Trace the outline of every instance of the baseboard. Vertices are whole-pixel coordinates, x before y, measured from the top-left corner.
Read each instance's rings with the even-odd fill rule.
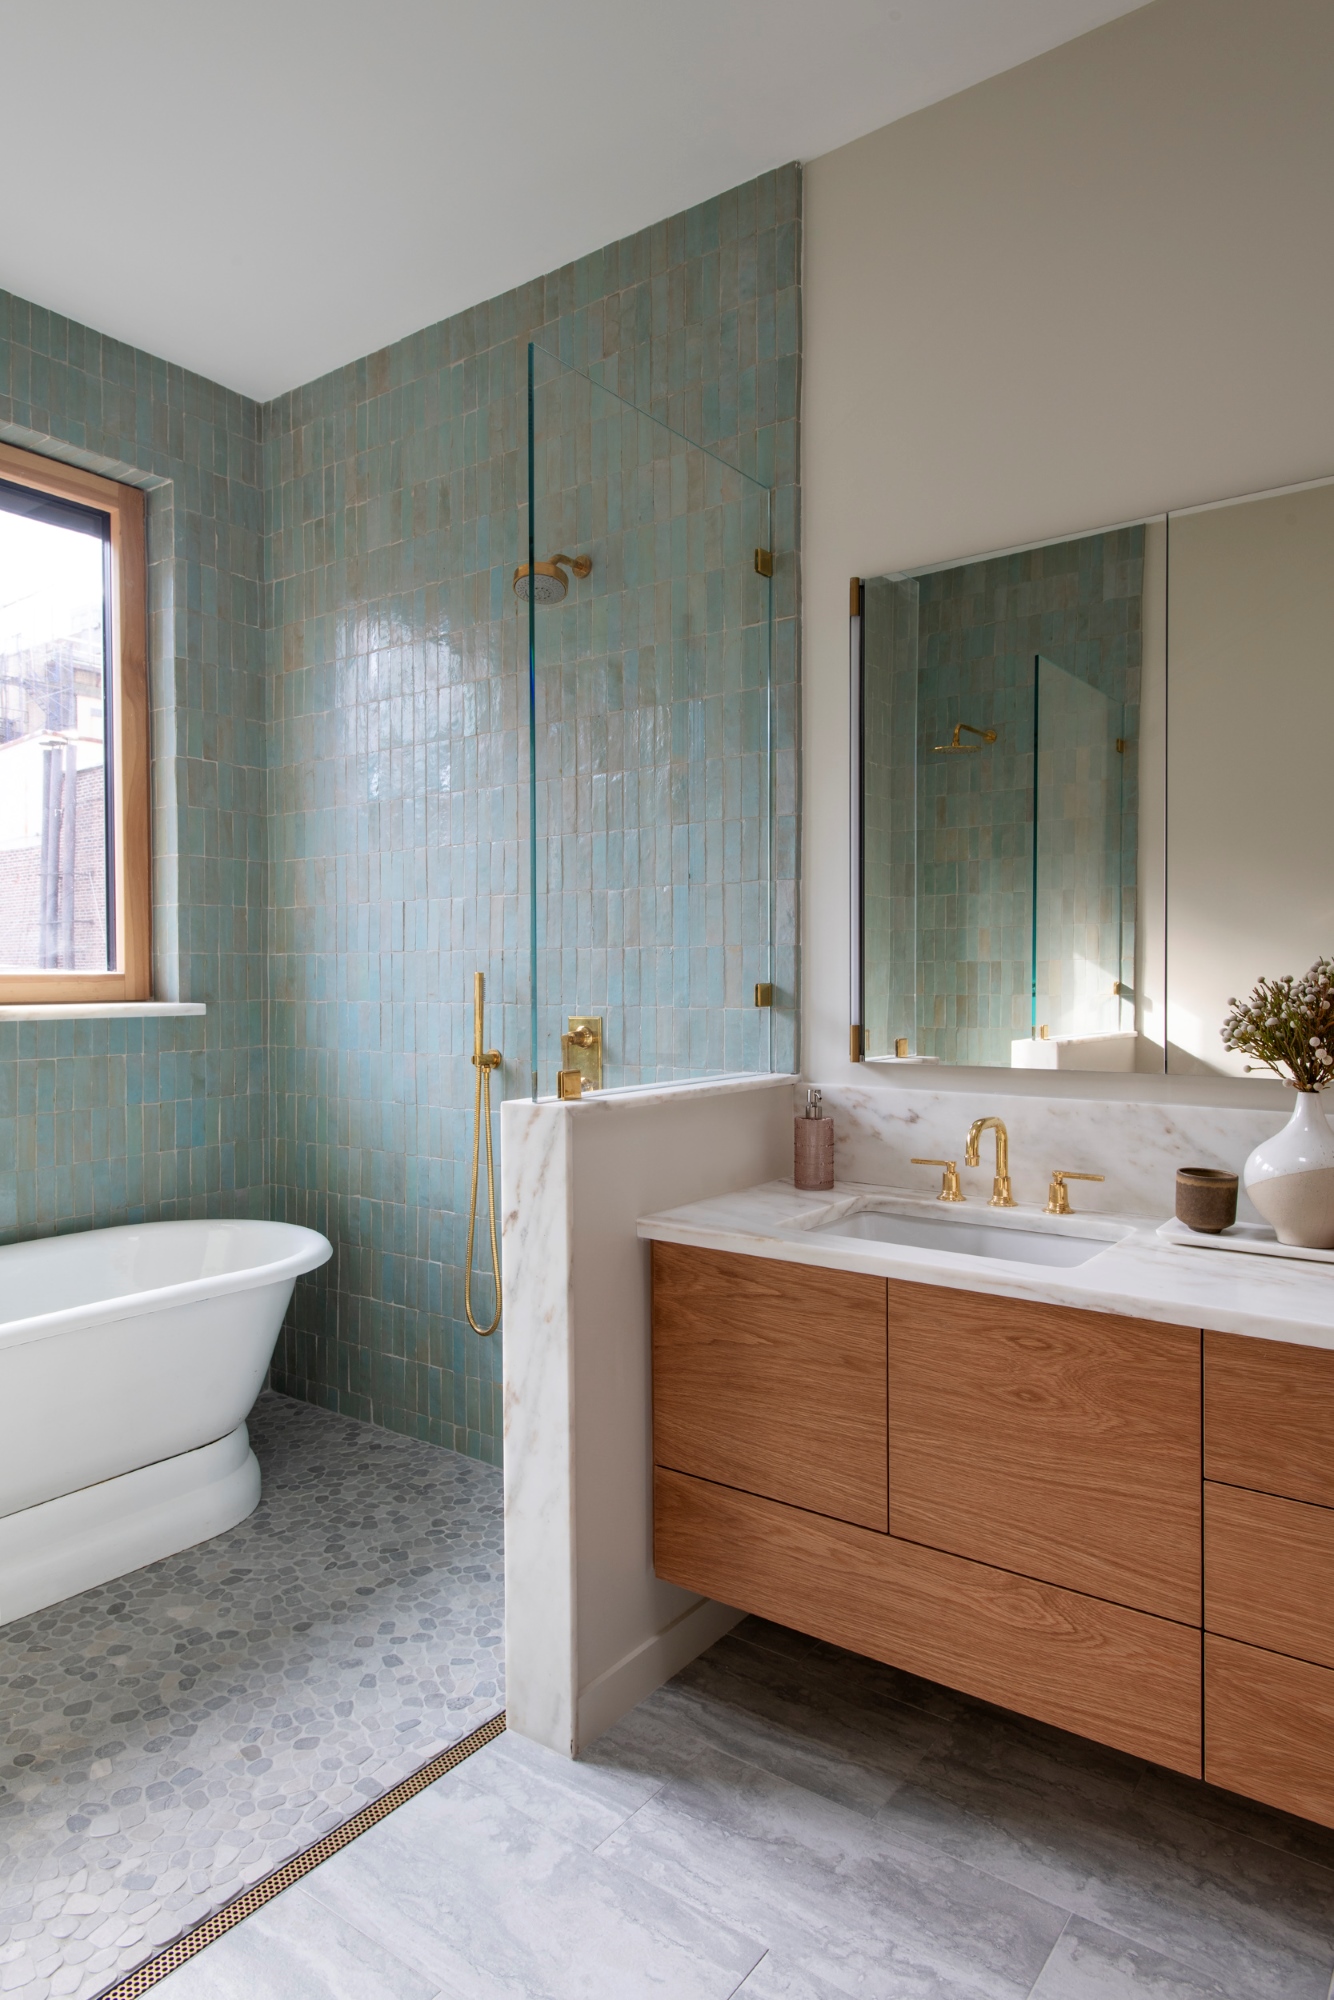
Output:
[[[198,1544],[238,1524],[253,1511],[260,1497],[260,1475],[244,1423],[220,1440],[0,1518],[0,1627]]]
[[[665,1630],[644,1640],[582,1690],[578,1697],[575,1754],[579,1754],[646,1697],[733,1628],[745,1614],[710,1600],[699,1600]]]

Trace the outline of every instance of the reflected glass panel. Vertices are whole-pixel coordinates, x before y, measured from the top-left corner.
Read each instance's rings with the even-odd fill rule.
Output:
[[[1105,1037],[1133,1030],[1133,1017],[1127,1017],[1134,959],[1134,816],[1123,812],[1123,782],[1128,752],[1123,703],[1050,659],[1036,661],[1036,836],[1034,848],[1033,1036],[1039,1039]]]

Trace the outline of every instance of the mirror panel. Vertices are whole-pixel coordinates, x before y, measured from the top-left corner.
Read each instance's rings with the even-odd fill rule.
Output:
[[[1303,972],[1319,955],[1334,955],[1334,871],[1331,867],[1330,756],[1334,738],[1334,481],[1170,516],[1167,896],[1168,1067],[1171,1072],[1243,1073],[1243,1059],[1223,1051],[1219,1031],[1228,999],[1247,994],[1259,977]]]
[[[1145,962],[1141,856],[1147,819],[1151,859],[1159,850],[1160,787],[1140,781],[1141,697],[1146,666],[1161,672],[1161,524],[1149,522],[967,562],[867,580],[861,593],[862,956],[861,1024],[866,1058],[1025,1067],[1162,1068],[1161,1037],[1146,1033],[1156,975]]]

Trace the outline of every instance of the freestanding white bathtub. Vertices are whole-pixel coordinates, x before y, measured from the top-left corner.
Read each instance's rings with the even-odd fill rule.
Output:
[[[262,1384],[296,1277],[325,1263],[333,1252],[324,1236],[303,1227],[267,1221],[169,1221],[103,1229],[0,1248],[0,1625],[207,1539],[244,1519],[258,1503],[261,1480],[244,1421]]]

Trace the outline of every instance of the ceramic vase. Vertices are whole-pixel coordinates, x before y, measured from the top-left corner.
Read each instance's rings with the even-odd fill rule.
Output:
[[[1291,1118],[1281,1132],[1263,1142],[1250,1155],[1244,1167],[1244,1187],[1256,1209],[1274,1227],[1279,1243],[1305,1248],[1334,1249],[1334,1132],[1323,1109],[1321,1093],[1299,1091]]]

